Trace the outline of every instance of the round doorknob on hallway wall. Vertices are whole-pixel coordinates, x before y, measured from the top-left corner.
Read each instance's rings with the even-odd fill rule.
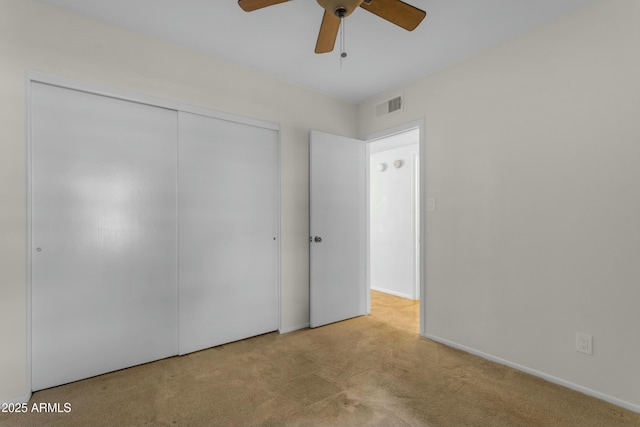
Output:
[[[320,243],[322,242],[322,238],[320,236],[316,236],[315,235],[314,240],[316,243]]]

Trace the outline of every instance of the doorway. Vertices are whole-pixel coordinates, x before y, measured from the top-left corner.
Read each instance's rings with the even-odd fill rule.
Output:
[[[310,326],[313,328],[371,313],[369,224],[370,218],[368,182],[370,178],[369,153],[372,142],[417,129],[418,141],[417,171],[415,181],[421,183],[425,182],[424,161],[425,144],[423,119],[400,127],[382,132],[363,140],[312,130],[310,134],[310,293]],[[419,255],[415,264],[418,301],[425,292],[423,255]],[[424,254],[424,215],[416,214],[417,233],[420,237],[415,244],[419,254]],[[414,192],[418,194],[416,208],[424,213],[424,192],[416,185]],[[425,327],[424,306],[418,302],[420,335],[424,335]]]
[[[368,275],[370,306],[370,315],[377,320],[414,333],[420,334],[420,185],[420,127],[416,126],[376,138],[367,144],[368,182]]]

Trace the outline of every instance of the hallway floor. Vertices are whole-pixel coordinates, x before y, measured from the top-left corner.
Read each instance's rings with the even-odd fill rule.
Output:
[[[420,333],[420,316],[419,312],[420,308],[420,300],[412,300],[372,290],[370,295],[371,301],[371,318],[378,321],[385,323],[396,328],[401,329],[418,334]]]

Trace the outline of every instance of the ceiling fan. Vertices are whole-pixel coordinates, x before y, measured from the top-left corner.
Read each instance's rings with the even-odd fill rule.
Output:
[[[384,19],[409,31],[414,30],[426,16],[426,12],[400,0],[316,0],[325,9],[314,53],[325,53],[333,50],[340,26],[343,18],[350,15],[358,6]],[[238,0],[238,4],[243,10],[248,12],[285,2],[291,0]]]

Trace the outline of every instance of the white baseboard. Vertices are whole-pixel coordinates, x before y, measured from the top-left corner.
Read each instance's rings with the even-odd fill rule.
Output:
[[[390,290],[371,286],[370,289],[376,291],[396,296],[412,300],[417,300],[412,296],[414,295],[400,293],[395,291]]]
[[[28,403],[31,398],[32,393],[30,391],[27,395],[21,396],[6,400],[2,400],[0,403],[3,404],[13,404]]]
[[[546,380],[552,383],[557,384],[582,393],[605,401],[635,412],[640,413],[640,405],[634,404],[588,388],[536,370],[483,352],[430,334],[425,334],[424,337],[440,343],[450,347],[458,349],[483,358],[515,369]]]
[[[280,334],[283,334],[291,332],[302,329],[308,328],[311,325],[308,323],[304,324],[291,327],[285,328],[281,328],[279,331]]]

